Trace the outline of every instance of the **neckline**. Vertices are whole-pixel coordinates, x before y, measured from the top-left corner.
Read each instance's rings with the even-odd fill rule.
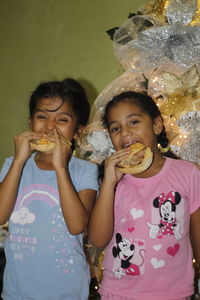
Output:
[[[154,181],[159,178],[159,179],[163,177],[166,173],[170,167],[170,165],[172,161],[173,160],[168,157],[166,157],[165,161],[160,171],[156,174],[152,176],[143,178],[135,177],[133,175],[129,174],[124,175],[124,180],[127,180],[135,183],[139,185],[144,185],[146,183],[152,183],[150,182]]]
[[[31,162],[36,169],[41,172],[47,172],[52,173],[50,172],[55,172],[55,170],[51,169],[53,170],[47,170],[39,168],[35,161],[35,159],[36,151],[35,154],[34,152],[30,158]],[[72,155],[69,161],[69,169],[71,164],[71,163],[73,159],[73,155]]]
[[[32,163],[37,170],[41,172],[50,172],[48,173],[53,172],[55,172],[55,170],[51,169],[53,170],[48,169],[50,170],[46,169],[43,169],[39,168],[35,160],[35,155],[36,157],[37,152],[36,152],[32,154],[31,159]]]

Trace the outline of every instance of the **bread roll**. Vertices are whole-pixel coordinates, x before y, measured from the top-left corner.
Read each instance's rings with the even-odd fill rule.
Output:
[[[137,174],[142,172],[149,168],[152,163],[153,159],[153,154],[150,148],[151,147],[147,147],[143,144],[138,142],[131,145],[130,144],[131,152],[128,158],[125,159],[120,162],[117,167],[123,173],[133,174]]]
[[[49,140],[45,138],[42,138],[40,139],[33,143],[34,142],[30,142],[31,151],[32,150],[38,151],[40,152],[44,152],[49,151],[53,149],[54,149],[55,145],[55,143],[50,141]]]
[[[43,137],[41,138],[35,142],[30,142],[31,151],[32,150],[43,152],[49,151],[54,149],[55,145],[55,143],[48,140],[47,138]],[[67,139],[66,140],[66,144],[71,147],[72,143]]]

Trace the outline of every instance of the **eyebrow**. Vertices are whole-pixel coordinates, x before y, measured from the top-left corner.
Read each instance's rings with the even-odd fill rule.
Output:
[[[47,110],[37,109],[36,108],[35,113],[40,112],[44,113],[47,112],[54,112],[54,110]],[[70,114],[66,112],[61,112],[57,114],[60,115],[65,115],[71,117],[69,118],[73,118],[74,117]]]
[[[126,116],[127,119],[134,116],[139,117],[142,115],[140,114],[131,114]],[[114,123],[117,123],[119,121],[115,120],[113,122],[112,120],[109,124],[108,122],[108,126],[110,126]]]

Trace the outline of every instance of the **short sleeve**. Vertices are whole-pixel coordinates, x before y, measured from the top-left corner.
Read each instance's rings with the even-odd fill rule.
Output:
[[[4,162],[4,163],[0,172],[0,182],[2,182],[8,171],[12,163],[13,159],[13,157],[11,157],[7,158]]]
[[[190,212],[191,214],[197,210],[200,206],[200,170],[195,166],[194,166],[191,173],[190,182]]]
[[[78,192],[85,189],[90,189],[98,191],[99,187],[98,180],[98,168],[96,164],[87,161],[74,157],[71,161],[69,167],[70,173],[73,183],[75,187]]]
[[[87,163],[87,167],[84,168],[81,173],[82,173],[81,178],[80,176],[79,187],[79,191],[85,189],[92,189],[98,191],[99,187],[98,182],[98,169],[96,165],[92,163],[89,163],[89,166]]]

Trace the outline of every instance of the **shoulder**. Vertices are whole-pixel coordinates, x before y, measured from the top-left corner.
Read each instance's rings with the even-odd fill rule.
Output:
[[[2,179],[7,173],[11,166],[14,159],[14,156],[13,156],[6,158],[4,162],[0,173],[1,175],[1,181]],[[24,166],[23,171],[23,173],[25,169],[31,165],[33,165],[34,159],[34,155],[36,154],[32,154],[25,163]]]
[[[12,155],[11,157],[7,157],[5,160],[3,165],[7,164],[11,164],[14,158]]]
[[[169,163],[169,167],[168,171],[170,169],[169,175],[175,181],[179,180],[177,181],[181,182],[182,186],[189,186],[193,188],[195,187],[195,189],[199,191],[200,185],[199,186],[200,178],[200,171],[197,166],[197,165],[189,161],[183,160],[170,159]]]
[[[11,165],[13,161],[14,157],[13,156],[11,157],[6,158],[1,169],[1,180],[2,180],[4,176],[5,176]]]
[[[193,170],[197,171],[199,170],[196,164],[192,162],[185,160],[179,159],[167,158],[168,162],[169,160],[170,166],[173,166],[179,169],[180,169],[187,171],[191,171],[189,170],[193,171]]]
[[[88,169],[98,170],[97,169],[97,165],[93,163],[79,158],[74,156],[72,156],[70,160],[70,168]]]
[[[72,180],[74,184],[78,191],[85,189],[91,189],[98,190],[98,168],[96,164],[92,163],[76,157],[72,156],[69,163],[69,169]]]
[[[6,158],[1,169],[0,174],[0,182],[2,182],[7,173],[10,168],[13,161],[13,157],[10,157]]]

